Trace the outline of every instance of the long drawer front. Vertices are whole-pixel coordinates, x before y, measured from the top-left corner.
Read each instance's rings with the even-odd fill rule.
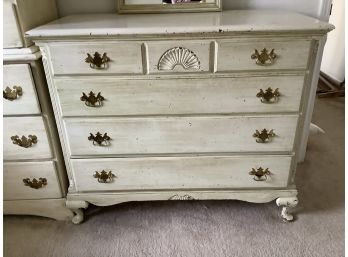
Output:
[[[111,155],[136,154],[192,153],[237,152],[292,151],[298,116],[293,114],[286,116],[271,116],[267,117],[251,116],[185,117],[128,118],[88,119],[66,119],[65,122],[69,145],[72,156],[87,155]],[[264,136],[272,134],[272,130],[275,135],[269,137],[263,144],[258,138],[265,128]]]
[[[115,191],[163,189],[207,189],[230,188],[263,188],[286,187],[292,158],[287,156],[201,156],[199,157],[162,157],[140,158],[93,159],[85,160],[76,159],[72,161],[73,170],[77,191]],[[263,176],[257,177],[254,172],[263,172],[268,173]]]
[[[101,79],[56,79],[55,82],[63,116],[82,116],[133,115],[198,114],[230,113],[247,112],[258,113],[267,112],[271,113],[284,112],[297,112],[299,108],[304,80],[304,76],[281,76],[277,77],[220,78],[200,79],[179,79],[137,80],[118,80],[105,78]]]
[[[4,160],[40,159],[47,159],[52,157],[52,155],[44,122],[42,117],[5,117],[4,120],[3,143],[4,155]]]
[[[14,162],[16,163],[9,162],[5,162],[3,166],[4,192],[4,200],[29,199],[37,199],[58,198],[62,196],[53,162],[48,161],[46,162]]]

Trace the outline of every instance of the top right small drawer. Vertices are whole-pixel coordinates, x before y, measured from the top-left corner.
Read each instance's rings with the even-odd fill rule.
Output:
[[[217,72],[231,71],[254,70],[270,70],[277,69],[286,70],[288,69],[303,70],[307,69],[310,53],[311,45],[311,41],[309,40],[286,41],[258,40],[253,39],[249,41],[232,41],[226,40],[217,41],[218,46],[217,57]]]

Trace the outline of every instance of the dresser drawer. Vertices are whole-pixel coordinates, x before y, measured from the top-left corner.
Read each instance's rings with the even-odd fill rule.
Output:
[[[211,41],[207,40],[191,41],[187,41],[184,40],[180,41],[165,41],[147,42],[148,49],[149,67],[149,73],[178,72],[208,72],[210,69],[210,55]]]
[[[7,117],[3,119],[4,123],[3,139],[4,159],[5,160],[38,159],[52,158],[52,154],[50,148],[43,119],[42,117]],[[32,137],[28,137],[30,136],[36,136],[36,140]],[[17,139],[13,137],[18,136]],[[23,135],[26,138],[22,138]]]
[[[287,41],[263,40],[255,39],[254,40],[242,41],[231,41],[225,40],[218,41],[217,71],[231,71],[254,70],[283,69],[307,69],[310,53],[311,41],[307,40]],[[271,52],[274,48],[275,59],[271,60],[272,58]],[[263,48],[267,50],[263,54],[262,52]],[[265,60],[265,64],[262,64],[262,60]],[[254,53],[257,49],[258,54]]]
[[[181,153],[238,152],[283,151],[291,152],[293,148],[294,139],[298,116],[294,115],[288,116],[280,116],[258,117],[254,116],[242,117],[237,116],[233,117],[176,117],[116,119],[111,118],[107,119],[66,119],[65,122],[71,154],[74,156],[83,155],[150,154]],[[267,129],[269,133],[272,128],[277,136],[273,137],[271,141],[267,143],[257,143],[253,135],[257,130],[262,131],[260,130]],[[103,142],[99,140],[102,137],[96,135],[98,131],[102,134],[106,133],[111,139]],[[94,135],[89,139],[90,133]],[[98,141],[103,143],[98,146]]]
[[[241,157],[235,156],[201,156],[199,157],[166,157],[132,158],[100,159],[81,160],[77,159],[72,161],[73,170],[77,191],[110,191],[145,190],[186,189],[251,188],[278,187],[286,187],[288,179],[291,162],[291,156],[245,156]],[[269,168],[270,174],[265,176],[260,177],[261,182],[254,180],[254,175],[249,174],[250,171],[259,169],[260,167],[265,170]],[[111,178],[102,173],[103,169],[107,174],[110,170],[115,177]],[[97,176],[94,176],[98,170],[99,175],[99,182]]]
[[[4,97],[3,101],[4,115],[34,114],[40,114],[40,107],[37,96],[34,83],[29,65],[27,64],[13,64],[9,65],[3,65],[3,91],[4,89],[3,97]]]
[[[229,78],[187,79],[128,80],[102,79],[56,79],[55,83],[60,101],[62,116],[79,116],[142,115],[181,114],[203,114],[252,112],[257,113],[297,112],[299,108],[304,80],[304,76],[285,76],[283,77],[263,77]],[[275,98],[268,98],[266,94],[268,88],[271,88]],[[265,92],[264,97],[256,96],[261,89]],[[277,87],[280,95],[274,94]],[[99,101],[95,98],[100,93]],[[81,100],[84,92],[85,97]]]
[[[109,73],[118,74],[138,74],[143,73],[142,63],[141,46],[141,42],[99,42],[97,43],[62,43],[50,45],[50,53],[54,74],[58,75],[61,74],[111,74]],[[110,60],[101,64],[104,52]],[[89,62],[86,60],[88,56],[89,53],[90,57]],[[99,57],[95,55],[97,51],[100,55]]]
[[[3,165],[3,174],[4,196],[4,200],[14,200],[18,199],[22,200],[31,199],[38,199],[57,198],[62,197],[61,191],[59,185],[58,179],[53,162],[48,161],[46,162],[20,162],[12,163],[5,162]],[[42,179],[40,182],[40,178],[46,179],[46,186]],[[30,179],[24,183],[23,179],[28,179],[26,178]],[[34,182],[33,179],[37,179],[37,183]]]

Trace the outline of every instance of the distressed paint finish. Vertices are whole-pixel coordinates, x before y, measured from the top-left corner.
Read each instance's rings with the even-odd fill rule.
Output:
[[[172,14],[177,23],[169,25],[167,17],[159,15],[152,18],[140,16],[91,15],[86,23],[79,23],[85,16],[70,16],[29,32],[29,36],[35,40],[42,50],[46,74],[57,121],[70,181],[68,203],[77,215],[75,223],[81,222],[83,218],[82,208],[87,207],[87,202],[102,206],[128,201],[167,200],[176,195],[181,196],[188,195],[196,200],[217,199],[236,199],[253,202],[267,202],[279,198],[294,198],[297,194],[293,179],[295,173],[306,105],[316,56],[316,45],[333,26],[302,15],[278,11],[229,11],[220,13],[200,14]],[[134,67],[125,66],[96,71],[78,72],[85,63],[78,55],[83,51],[85,45],[108,46],[139,45],[141,56],[134,64],[142,66],[134,73]],[[158,62],[165,52],[174,47],[184,47],[193,52],[200,62],[200,69],[186,70],[179,66],[168,70],[159,70]],[[267,182],[254,181],[248,170],[245,174],[241,171],[248,163],[256,165],[255,160],[260,160],[283,166],[279,169],[281,176]],[[57,62],[56,47],[74,45],[71,55],[74,60],[80,60],[79,67],[57,74]],[[279,88],[281,94],[279,103],[266,106],[256,97],[261,85]],[[251,57],[257,48],[260,52],[263,47],[274,49],[278,59],[270,66],[258,66]],[[80,93],[102,92],[105,105],[92,109],[79,100]],[[277,136],[270,143],[258,144],[251,135],[262,128],[273,129]],[[95,147],[87,138],[89,134],[99,132],[109,134],[112,139],[108,147]],[[111,169],[116,176],[111,183],[98,183],[93,176],[94,171]],[[207,184],[212,173],[199,171],[211,166],[221,171]],[[122,52],[120,58],[127,58],[135,52],[131,46],[129,53]],[[190,16],[190,26],[182,24],[186,15]],[[59,58],[60,65],[69,66],[69,62]],[[223,159],[218,159],[222,152],[226,155]],[[173,169],[166,160],[172,160]],[[205,176],[194,179],[198,173]],[[190,171],[184,172],[191,165]]]

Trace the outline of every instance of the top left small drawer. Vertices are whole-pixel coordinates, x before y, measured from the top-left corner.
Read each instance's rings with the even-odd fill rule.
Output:
[[[28,64],[13,64],[9,65],[3,65],[3,111],[4,115],[12,115],[39,114],[41,113],[39,104],[30,68]]]
[[[118,75],[123,74],[142,74],[143,72],[141,46],[141,42],[100,42],[96,41],[92,43],[63,43],[51,44],[49,49],[54,75],[61,75],[67,74],[74,75],[92,75],[96,74],[100,75],[107,74],[114,74]]]

